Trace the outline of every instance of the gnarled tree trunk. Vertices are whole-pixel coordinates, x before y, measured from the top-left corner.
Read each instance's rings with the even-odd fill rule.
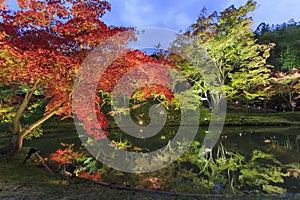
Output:
[[[59,108],[58,108],[54,110],[46,115],[45,115],[40,119],[28,127],[28,128],[21,130],[21,132],[14,133],[10,142],[8,145],[2,148],[0,148],[0,160],[10,158],[8,157],[13,157],[22,147],[24,138],[35,128],[40,125],[54,115],[61,109]]]
[[[0,160],[10,158],[8,157],[13,157],[22,147],[24,138],[36,127],[38,126],[47,120],[58,112],[60,108],[58,108],[49,113],[45,115],[40,119],[29,126],[27,128],[23,129],[21,125],[21,118],[25,111],[29,103],[32,96],[36,90],[37,88],[38,82],[36,82],[34,86],[32,88],[28,89],[24,98],[23,101],[19,107],[13,120],[13,130],[12,137],[8,145],[1,148],[0,149]]]

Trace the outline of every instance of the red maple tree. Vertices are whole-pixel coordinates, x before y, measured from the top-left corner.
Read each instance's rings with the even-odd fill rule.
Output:
[[[71,99],[70,95],[72,91],[74,78],[83,60],[90,50],[102,41],[109,37],[117,32],[128,30],[125,28],[109,27],[99,19],[111,8],[108,2],[97,0],[84,1],[76,0],[55,1],[51,0],[42,1],[32,0],[22,0],[18,1],[20,9],[16,11],[11,11],[7,8],[1,5],[1,12],[2,22],[0,24],[0,37],[1,49],[0,64],[1,72],[0,76],[1,84],[14,87],[23,86],[27,87],[26,93],[16,112],[13,122],[13,137],[10,146],[2,149],[3,154],[10,154],[22,147],[23,138],[33,129],[54,115],[71,115]],[[32,97],[37,90],[42,90],[45,99],[49,99],[45,111],[45,115],[40,119],[25,128],[21,126],[21,118],[26,111],[28,105]]]
[[[98,0],[90,0],[86,1],[78,0],[47,0],[43,1],[33,0],[18,0],[19,10],[15,11],[10,11],[3,0],[0,3],[0,18],[2,18],[0,25],[0,86],[3,85],[17,89],[21,86],[26,88],[25,93],[14,115],[12,140],[8,146],[0,149],[0,157],[6,157],[13,154],[22,147],[22,143],[25,136],[29,134],[34,128],[41,124],[54,115],[58,115],[71,116],[72,92],[76,75],[81,65],[88,54],[99,44],[115,34],[129,30],[129,28],[119,27],[108,27],[105,23],[101,21],[101,17],[111,9],[109,2]],[[166,64],[166,61],[153,59],[140,51],[129,51],[123,56],[115,60],[104,74],[104,78],[99,81],[99,90],[111,92],[114,86],[122,75],[132,68],[147,62],[162,64]],[[43,98],[47,100],[44,115],[38,120],[27,126],[22,127],[21,122],[21,118],[26,112],[32,98],[37,91],[42,92]],[[82,113],[81,118],[79,113],[75,113],[79,115],[79,119],[84,121],[87,132],[92,135],[95,134],[95,139],[100,139],[105,136],[94,133],[92,124],[88,124],[87,113]],[[108,125],[105,117],[101,111],[101,107],[96,107],[96,111],[101,128]],[[160,74],[160,76],[151,78],[167,80],[167,75],[162,76],[163,72],[156,72],[152,74]],[[169,90],[155,86],[152,91],[164,92]],[[101,101],[100,97],[95,97],[96,106]],[[143,87],[150,92],[149,88]]]
[[[87,66],[89,69],[84,70],[81,76],[80,87],[75,89],[76,96],[75,105],[72,106],[80,109],[75,109],[77,119],[83,122],[83,127],[87,134],[92,135],[95,140],[106,138],[107,132],[103,130],[108,126],[108,122],[105,116],[101,111],[101,107],[102,99],[97,94],[92,101],[91,98],[95,91],[112,93],[122,77],[132,70],[138,68],[131,76],[127,77],[130,84],[123,83],[122,94],[120,95],[128,95],[129,98],[134,98],[135,91],[142,93],[139,100],[144,100],[154,94],[165,96],[168,100],[174,97],[167,84],[172,80],[169,76],[169,69],[177,67],[171,63],[163,59],[157,60],[138,50],[129,50],[124,52],[123,56],[116,59],[105,69],[104,69],[99,81],[97,76],[93,75],[99,73],[97,69],[95,69],[94,64],[99,57],[95,56],[89,59],[95,59],[95,61],[90,61],[91,65]],[[100,55],[106,59],[110,56],[114,57],[112,52],[108,51]],[[95,112],[96,114],[97,120],[92,120]],[[140,82],[140,80],[146,80],[146,84]],[[95,100],[95,105],[88,103]],[[95,88],[92,86],[96,83],[97,87]],[[91,107],[95,107],[95,109],[90,109]],[[86,107],[82,107],[82,105],[86,105]]]

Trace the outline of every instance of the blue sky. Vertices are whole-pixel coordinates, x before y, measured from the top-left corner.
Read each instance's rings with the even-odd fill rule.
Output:
[[[156,27],[169,28],[178,31],[185,31],[190,25],[196,21],[202,8],[205,6],[209,15],[214,11],[221,11],[233,4],[237,7],[245,4],[248,0],[106,0],[111,3],[112,11],[106,14],[103,19],[108,25],[142,27]],[[251,14],[254,20],[254,24],[252,28],[255,29],[261,22],[265,22],[269,24],[280,24],[284,22],[288,22],[291,18],[296,21],[300,21],[300,0],[257,0],[258,6],[256,10]]]
[[[233,4],[237,7],[245,4],[248,0],[107,0],[112,5],[112,10],[103,17],[104,22],[109,25],[139,27],[155,27],[168,28],[177,31],[185,31],[190,25],[196,21],[202,8],[205,6],[209,15],[214,11],[221,11]],[[252,28],[255,29],[261,22],[265,22],[269,24],[280,24],[284,22],[288,22],[291,18],[296,21],[300,21],[300,0],[256,0],[258,4],[257,9],[251,14],[254,20],[254,24]],[[12,5],[12,9],[16,8],[16,0],[8,0],[9,4]]]

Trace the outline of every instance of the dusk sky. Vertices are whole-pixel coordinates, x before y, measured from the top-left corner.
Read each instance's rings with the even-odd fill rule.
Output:
[[[248,0],[107,0],[111,3],[112,11],[106,14],[103,19],[108,25],[117,25],[139,27],[156,27],[169,28],[178,31],[180,30],[185,31],[190,25],[196,21],[202,8],[205,6],[209,15],[214,11],[221,11],[233,4],[237,7],[245,4]],[[296,21],[300,21],[300,0],[257,0],[258,5],[256,10],[251,14],[254,20],[253,30],[262,22],[265,22],[269,24],[280,24],[284,22],[287,22],[292,19]]]
[[[128,26],[140,28],[143,27],[155,27],[168,28],[177,31],[185,31],[190,25],[196,21],[203,7],[206,7],[208,15],[215,11],[222,11],[233,4],[237,7],[245,4],[248,0],[106,0],[111,4],[112,8],[111,12],[109,12],[103,17],[103,21],[108,25],[121,26]],[[252,28],[256,29],[261,22],[265,22],[269,24],[280,24],[288,21],[292,19],[296,21],[300,21],[300,0],[257,0],[258,5],[256,10],[251,14],[254,20],[254,24]],[[8,0],[9,3],[14,10],[17,6],[16,0]]]

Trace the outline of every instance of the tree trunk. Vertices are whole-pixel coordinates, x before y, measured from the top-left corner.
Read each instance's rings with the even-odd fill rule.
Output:
[[[13,120],[13,132],[11,140],[9,144],[8,145],[1,148],[0,149],[0,160],[9,158],[10,157],[14,157],[14,156],[19,149],[20,133],[22,132],[22,127],[20,121],[21,118],[27,107],[32,96],[37,88],[38,82],[36,82],[34,86],[32,88],[28,89],[23,100],[16,113]],[[22,145],[22,141],[21,143],[20,145]]]
[[[17,145],[17,138],[13,136],[13,137],[8,145],[1,148],[0,149],[0,160],[2,160],[14,157],[16,154],[18,148]]]
[[[36,90],[39,82],[37,81],[33,87],[29,89],[28,89],[22,102],[17,111],[15,116],[13,120],[13,128],[14,134],[17,134],[22,132],[22,127],[20,122],[21,118],[25,111],[30,101],[32,96]]]
[[[249,113],[249,102],[247,97],[246,100],[246,113]]]
[[[14,157],[18,151],[22,148],[24,138],[35,128],[43,123],[58,112],[61,108],[58,108],[54,110],[46,115],[45,115],[40,119],[31,125],[27,128],[18,133],[15,133],[12,138],[9,144],[6,146],[2,148],[0,148],[0,160],[7,159],[10,157]]]
[[[267,113],[268,109],[267,111],[267,102],[268,101],[264,100],[264,113]]]
[[[289,94],[289,103],[291,107],[291,111],[294,112],[295,110],[295,104],[294,103],[292,94]]]

